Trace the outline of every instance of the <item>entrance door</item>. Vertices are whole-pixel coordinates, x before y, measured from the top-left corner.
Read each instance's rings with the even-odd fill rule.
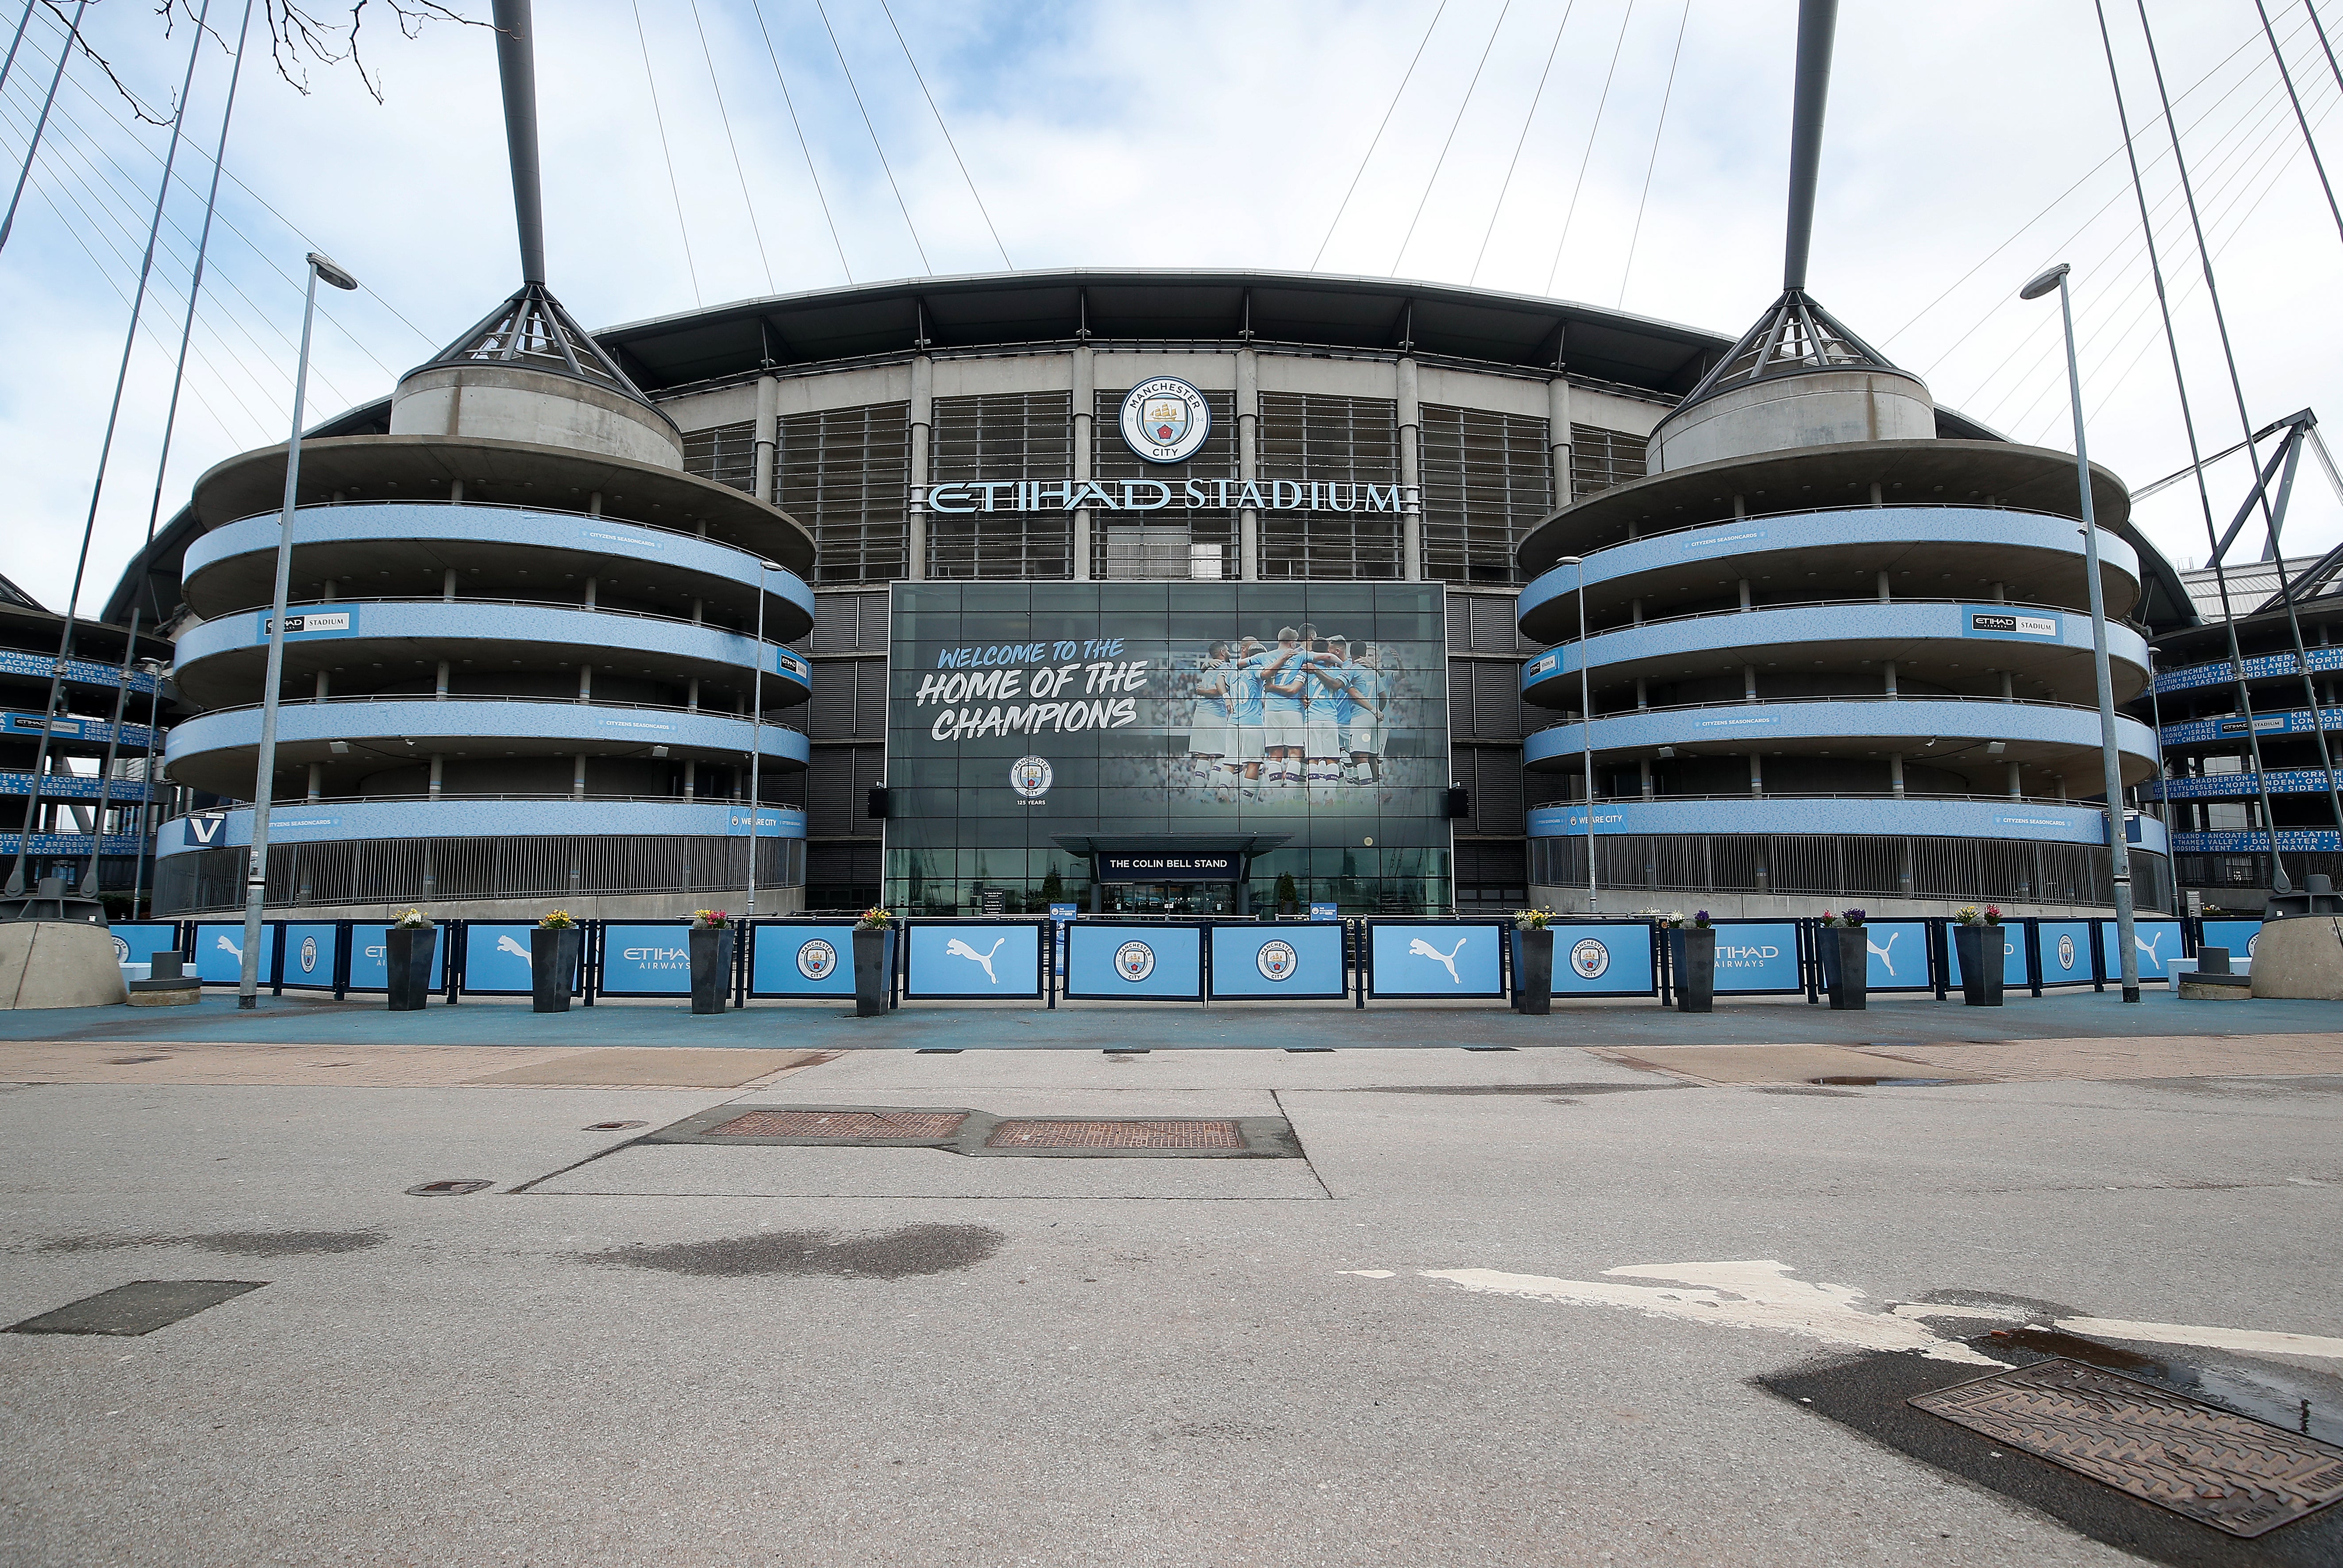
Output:
[[[1104,914],[1185,917],[1226,916],[1236,914],[1234,884],[1216,882],[1135,882],[1103,884],[1101,900]]]

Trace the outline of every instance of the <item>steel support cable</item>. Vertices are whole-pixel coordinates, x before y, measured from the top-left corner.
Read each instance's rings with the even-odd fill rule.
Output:
[[[809,174],[848,282],[855,281],[843,249],[842,243],[810,154],[809,146],[799,121],[761,9],[761,0],[751,0],[751,7],[758,19],[793,129],[797,136]]]
[[[1452,145],[1474,94],[1505,16],[1509,14],[1511,0],[1506,0],[1501,6],[1488,40],[1436,159],[1395,257],[1390,276],[1395,277]]]
[[[201,1],[165,162],[165,175],[157,188],[154,211],[96,469],[88,508],[43,713],[44,720],[32,769],[17,850],[6,885],[7,897],[25,891],[24,866],[30,851],[53,736],[46,717],[58,711],[65,670],[77,628],[78,598],[84,582],[112,447],[136,340],[140,317],[169,189],[168,173],[181,140],[189,90],[201,51],[210,0]],[[29,174],[33,154],[28,148],[25,173]],[[93,820],[92,829],[102,831],[103,822]]]
[[[980,195],[916,62],[886,0],[879,0],[882,12],[898,38],[899,44],[960,169],[1006,267],[1014,271],[1014,265],[1008,255]]]
[[[2276,63],[2328,206],[2338,226],[2339,238],[2343,238],[2343,207],[2338,207],[2334,191],[2312,136],[2311,130],[2263,1],[2255,0],[2256,7]]]
[[[921,261],[923,273],[932,276],[933,270],[886,155],[830,19],[822,0],[816,0],[816,6],[833,47],[889,183],[897,201]]]
[[[1503,178],[1471,273],[1468,277],[1468,286],[1475,283],[1510,189],[1510,185],[1531,128],[1568,21],[1574,9],[1575,0],[1568,0],[1547,55]]]
[[[2334,758],[2328,739],[2325,711],[2318,699],[2301,630],[2295,597],[2281,550],[2278,547],[2277,526],[2274,521],[2270,538],[2276,570],[2306,699],[2306,706],[2318,749],[2338,837],[2343,835],[2343,788],[2339,788]],[[2290,429],[2284,446],[2284,469],[2273,518],[2282,519],[2294,483],[2305,437],[2316,426],[2297,425]],[[2267,469],[2256,487],[2257,496],[2267,497]]]
[[[2258,472],[2260,467],[2256,429],[2247,407],[2206,237],[2177,129],[2171,130],[2177,168],[2187,203],[2199,260],[2247,454]],[[2332,757],[2305,658],[2299,658],[2306,692],[2309,694],[2312,728],[2332,794],[2335,782]],[[2271,556],[2278,555],[2279,523],[2265,486],[2257,486],[2254,495],[2264,518]],[[2135,0],[2160,99],[2166,95],[2160,62],[2143,0]],[[2292,625],[2295,608],[2281,557],[2277,567],[2281,594]],[[2343,841],[2343,795],[2333,798],[2338,841]],[[2290,489],[2293,464],[2289,461],[2285,477]],[[2294,624],[2294,634],[2300,655],[2299,627]],[[2309,141],[2308,123],[2304,124],[2305,140]],[[2167,119],[2169,126],[2169,101],[2166,101]],[[2267,780],[2261,781],[2267,801]],[[2292,94],[2290,76],[2288,80],[2289,97]]]
[[[698,0],[689,0],[691,11],[710,77],[713,95],[743,197],[744,208],[749,220],[767,281],[769,295],[777,291],[769,262],[745,177],[745,167],[739,156],[734,134],[721,94],[720,84],[707,38]]]
[[[1389,103],[1357,170],[1346,189],[1327,231],[1311,262],[1309,270],[1315,271],[1383,136],[1445,9],[1447,0],[1441,0]]]
[[[1903,324],[1876,340],[1883,349],[1948,298],[2036,224],[2039,222],[2123,152],[2120,147],[2112,151],[2077,178],[2006,239]],[[2184,102],[2251,45],[2249,37],[2204,73],[2174,101]],[[2192,129],[2250,79],[2250,74],[2242,76],[2201,113],[2197,120],[2191,123]],[[2120,199],[2123,189],[2119,186],[2116,195],[2090,216],[2074,233],[2078,234],[2109,206]],[[2054,255],[2072,242],[2074,236],[2070,235],[2066,242],[2051,250]]]
[[[2304,5],[2311,25],[2315,31],[2338,85],[2343,86],[2343,65],[2338,65],[2333,48],[2328,39],[2312,0],[2304,0]]]
[[[40,0],[25,0],[25,5],[14,33],[5,62],[0,62],[0,92],[5,92],[6,83],[33,15]]]
[[[639,43],[651,99],[657,130],[670,186],[670,191],[687,263],[688,273],[693,289],[696,307],[701,303],[700,290],[670,149],[664,126],[664,120],[639,10],[639,0],[629,0],[638,32]]]
[[[1574,216],[1574,213],[1596,140],[1624,44],[1624,35],[1631,22],[1636,0],[1629,0],[1608,69],[1578,174],[1544,290],[1551,297],[1559,265]]]
[[[2154,240],[2154,232],[2105,13],[2104,0],[2093,2],[2141,222],[2166,340],[2173,367],[2177,397],[2195,473],[2209,547],[2217,551],[2217,530],[2201,464],[2202,448],[2197,435],[2167,293]],[[2211,561],[2223,615],[2238,710],[2244,720],[2272,863],[2274,891],[2289,890],[2268,801],[2267,779],[2224,570],[2217,558]]]
[[[1652,150],[1631,236],[1615,307],[1623,309],[1648,197],[1681,55],[1682,45],[1687,26],[1691,0],[1684,0],[1680,24],[1654,133]]]
[[[80,0],[59,52],[56,63],[34,132],[31,136],[5,219],[0,219],[0,251],[4,251],[39,147],[43,135],[78,32],[78,25],[90,0]]]

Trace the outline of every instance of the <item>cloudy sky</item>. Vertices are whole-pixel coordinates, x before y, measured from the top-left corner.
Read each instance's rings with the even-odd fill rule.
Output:
[[[1554,295],[1736,334],[1778,291],[1795,0],[1191,0],[1181,6],[887,0],[540,0],[538,52],[552,286],[584,322],[605,326],[771,292],[1011,266],[1239,266],[1411,277]],[[1955,406],[2019,439],[2072,448],[2054,307],[2016,302],[2017,285],[2052,259],[2074,263],[2093,456],[2141,486],[2189,460],[2094,11],[2087,0],[1930,5],[1850,0],[1842,7],[1810,287],[1833,311]],[[375,0],[363,35],[380,104],[348,65],[307,65],[306,95],[278,76],[256,43],[247,59],[162,515],[211,462],[286,434],[302,253],[317,245],[359,276],[367,292],[332,297],[317,342],[312,417],[370,399],[511,290],[518,276],[490,34],[443,22],[402,39]],[[168,131],[141,123],[96,65],[71,64],[0,268],[0,462],[11,516],[0,570],[53,607],[68,595]],[[2250,0],[2147,0],[2250,420],[2331,404],[2343,245]],[[216,45],[198,58],[179,166],[99,508],[83,606],[99,603],[146,528],[170,373],[229,62]],[[2201,448],[2217,452],[2243,433],[2133,0],[2110,0],[2107,15],[2177,323]],[[148,0],[94,0],[84,27],[132,94],[167,113],[186,66],[188,28],[166,38]],[[2266,0],[2322,152],[2343,179],[2343,95],[2301,0]],[[64,30],[42,2],[0,102],[0,169],[13,181]],[[2193,486],[2175,485],[2141,506],[2149,532],[2181,564],[2205,558],[2204,514]],[[2320,551],[2343,538],[2343,508],[2307,467],[2288,553]],[[2240,457],[2212,471],[2212,504],[2226,524],[2247,479]],[[210,25],[232,43],[245,0],[211,0]]]

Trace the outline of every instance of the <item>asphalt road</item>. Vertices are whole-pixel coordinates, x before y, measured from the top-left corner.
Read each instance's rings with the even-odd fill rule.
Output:
[[[2343,1232],[2343,1077],[2020,1082],[1915,1088],[1698,1087],[1557,1045],[1483,1056],[1453,1050],[1149,1055],[855,1052],[749,1091],[48,1084],[0,1090],[0,1323],[140,1280],[263,1282],[262,1287],[139,1338],[0,1333],[0,1563],[1776,1563],[1890,1564],[2329,1563],[2343,1556],[2342,1507],[2240,1543],[1909,1411],[1903,1398],[2075,1346],[2230,1407],[2343,1442],[2343,1360],[2087,1337],[2013,1344],[1989,1332],[2077,1317],[2343,1337],[2336,1237]],[[595,1121],[665,1126],[724,1104],[945,1106],[1008,1116],[1287,1117],[1306,1160],[973,1158],[930,1149],[647,1146]],[[1760,1285],[1710,1292],[1701,1265],[1779,1262],[1776,1311]],[[472,1196],[407,1196],[437,1178],[489,1181]],[[1986,1314],[1949,1320],[1888,1310],[1933,1300]]]

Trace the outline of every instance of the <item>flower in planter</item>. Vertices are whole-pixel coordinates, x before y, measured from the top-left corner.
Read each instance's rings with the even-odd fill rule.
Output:
[[[418,910],[411,908],[394,923],[394,929],[407,930],[430,929],[434,923]]]
[[[1859,928],[1865,922],[1865,910],[1851,908],[1844,911],[1843,921],[1844,925],[1849,928]]]
[[[692,930],[721,930],[729,923],[726,912],[720,910],[710,910],[701,909],[694,911],[690,924]]]
[[[1956,910],[1953,918],[1958,924],[1966,926],[1984,923],[1984,917],[1976,906],[1964,906]]]
[[[541,929],[562,930],[575,929],[578,922],[567,910],[556,910],[541,919],[538,923]]]
[[[1984,910],[1984,923],[1992,926],[1998,926],[2002,920],[2001,912],[1996,906],[1988,904]]]
[[[858,922],[858,929],[884,930],[891,924],[891,913],[883,906],[874,906],[864,911]]]
[[[1523,931],[1534,931],[1546,930],[1553,916],[1553,912],[1540,908],[1516,912],[1515,922],[1517,929]]]
[[[1692,920],[1693,927],[1696,929],[1708,929],[1711,924],[1710,912],[1704,910],[1695,910]]]

